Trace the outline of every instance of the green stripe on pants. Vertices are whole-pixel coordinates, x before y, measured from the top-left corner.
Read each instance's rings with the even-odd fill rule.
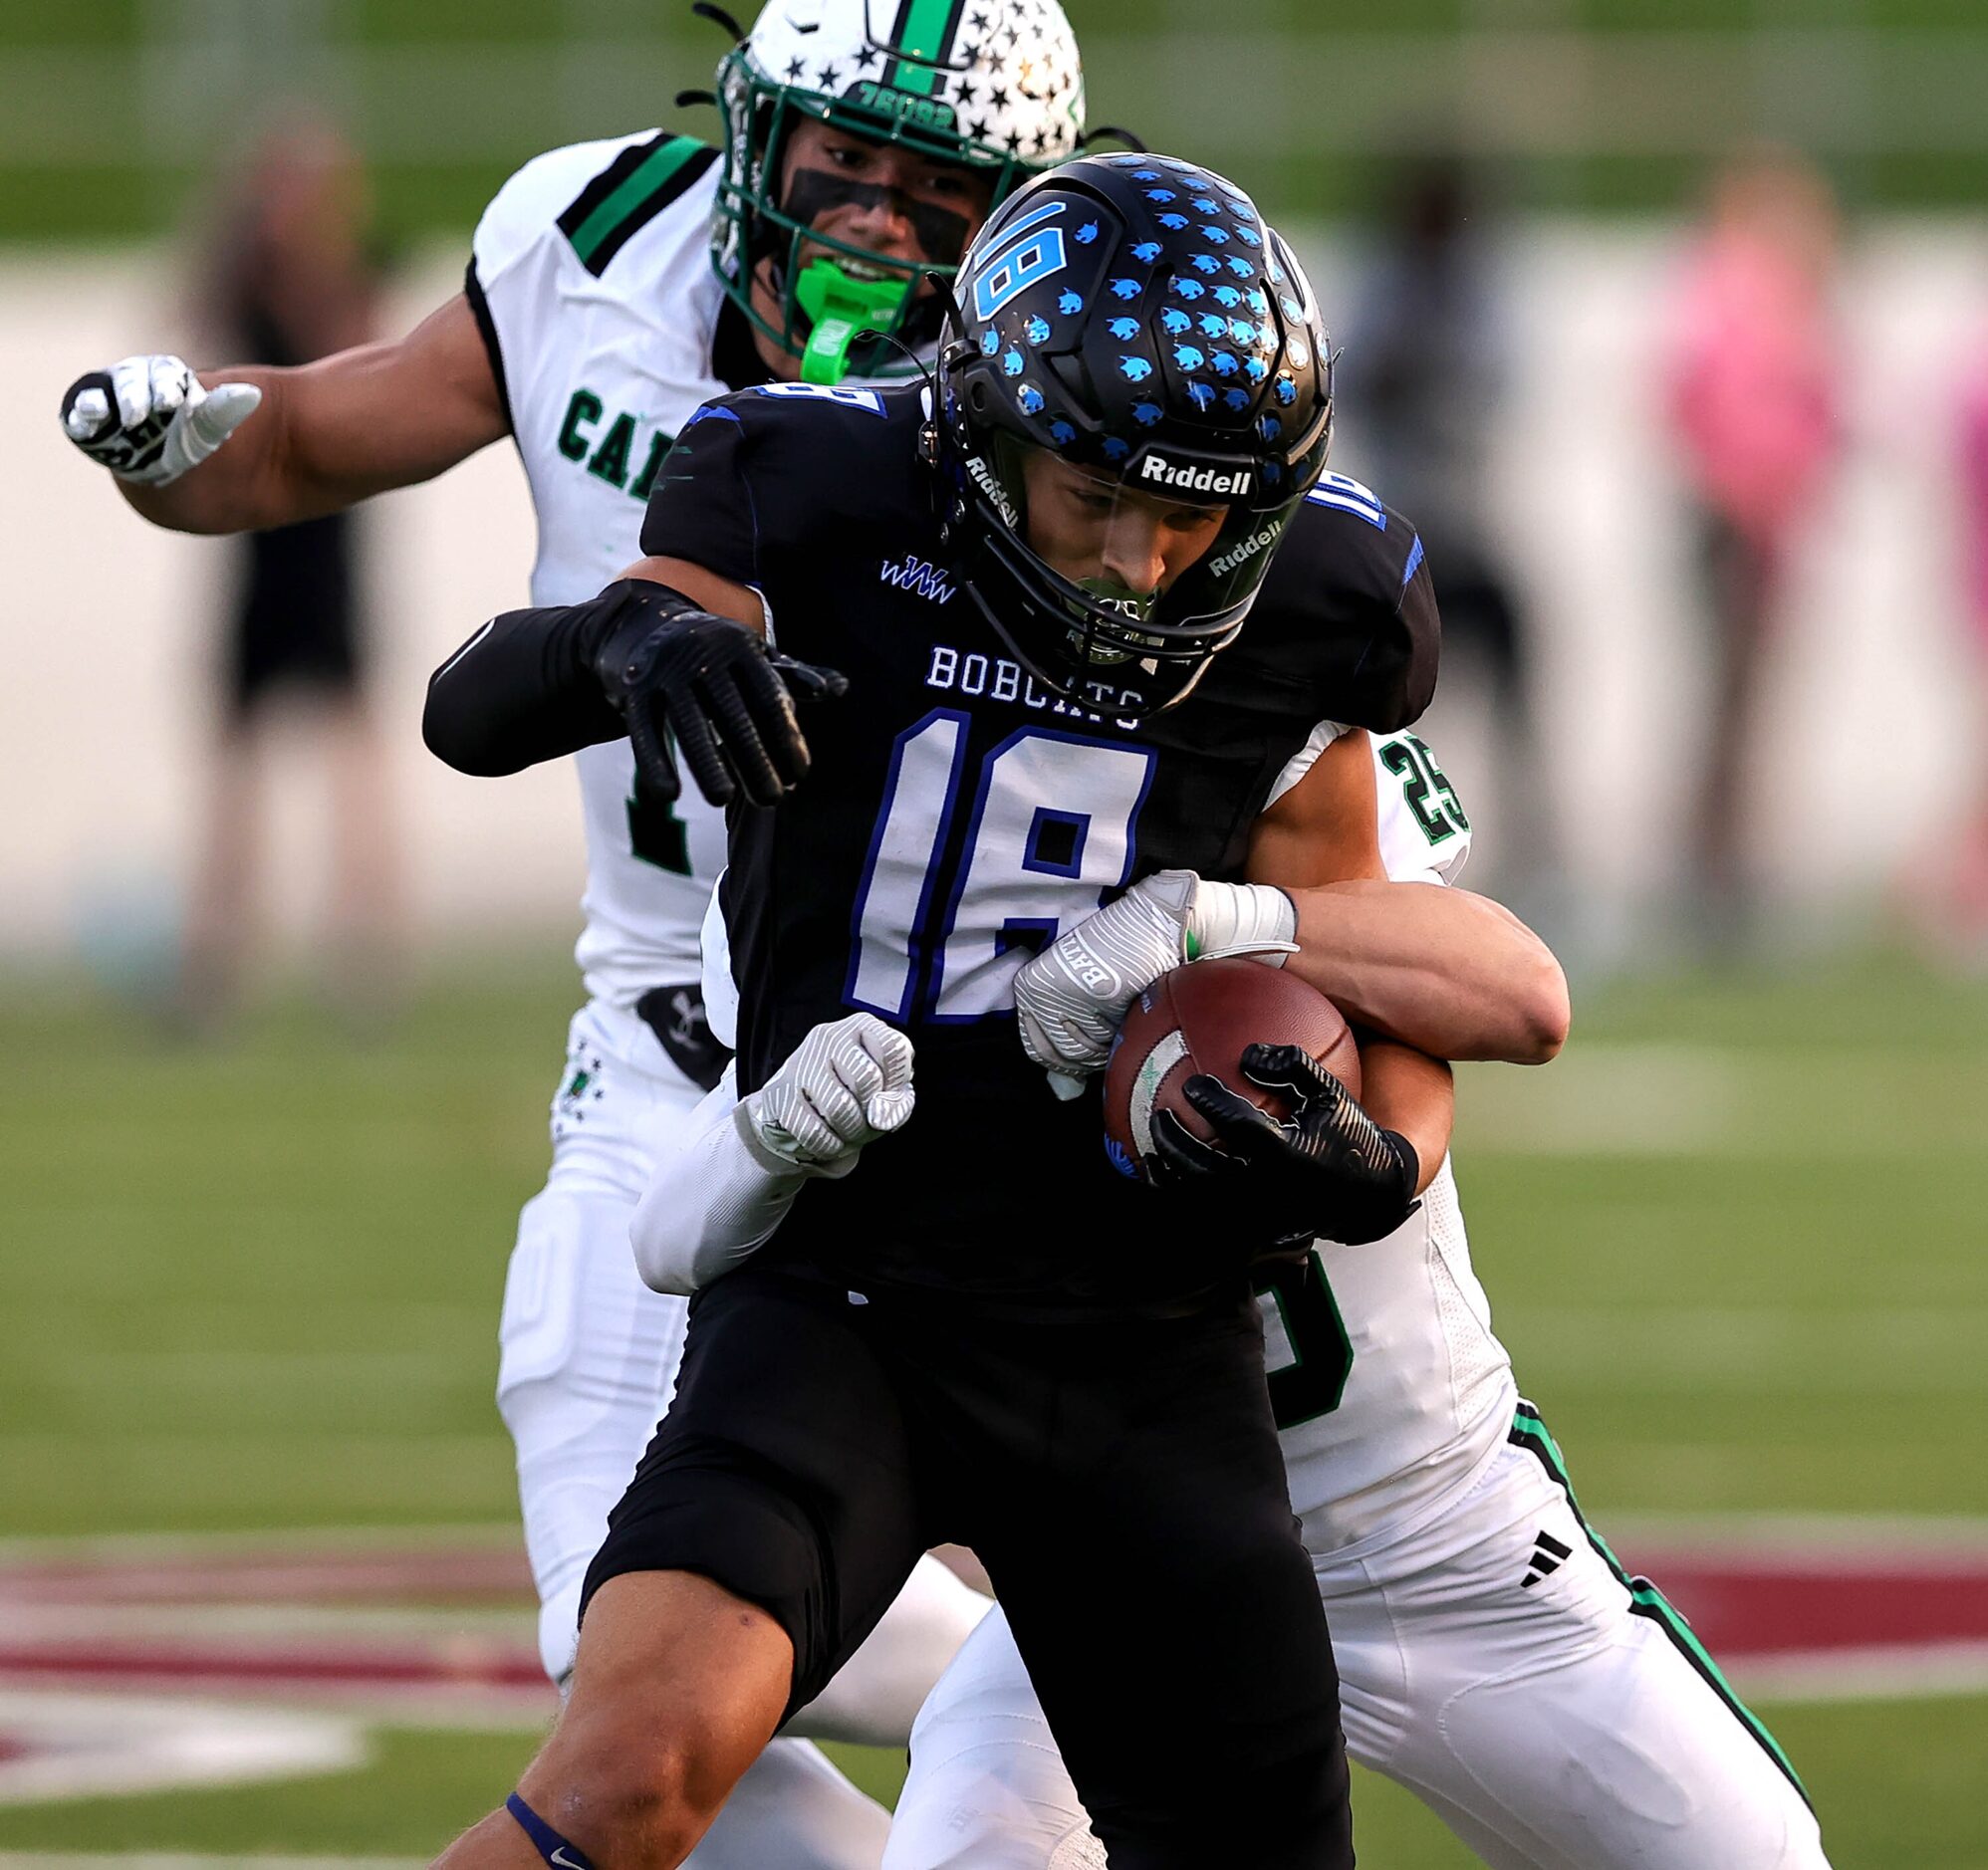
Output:
[[[1632,1610],[1655,1622],[1766,1751],[1802,1796],[1814,1808],[1803,1781],[1774,1736],[1737,1696],[1719,1668],[1685,1620],[1648,1579],[1632,1577],[1582,1513],[1559,1446],[1535,1410],[1523,1403],[1516,1413],[1510,1439],[1532,1451],[1566,1495],[1570,1508],[1591,1544],[1630,1595]]]

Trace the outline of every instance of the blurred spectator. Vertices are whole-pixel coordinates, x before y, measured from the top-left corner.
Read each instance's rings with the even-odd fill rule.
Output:
[[[1358,427],[1361,463],[1383,498],[1415,523],[1426,545],[1444,619],[1444,702],[1463,691],[1486,697],[1503,822],[1495,840],[1503,894],[1527,897],[1551,867],[1548,798],[1542,779],[1527,631],[1498,546],[1487,500],[1496,427],[1505,392],[1507,345],[1487,230],[1470,174],[1458,158],[1436,155],[1406,164],[1392,180],[1379,241],[1348,339],[1343,365],[1344,401]]]
[[[1988,953],[1988,341],[1981,343],[1961,384],[1958,468],[1964,571],[1964,598],[1970,629],[1973,718],[1968,739],[1968,788],[1957,826],[1939,836],[1937,849],[1909,880],[1913,907],[1927,935],[1944,951],[1956,951],[1961,960],[1977,965]]]
[[[1765,650],[1790,551],[1813,511],[1840,444],[1838,376],[1841,348],[1830,305],[1839,233],[1829,184],[1811,165],[1787,151],[1762,150],[1732,162],[1714,180],[1708,222],[1687,255],[1679,287],[1668,367],[1669,413],[1694,498],[1696,543],[1714,643],[1710,734],[1693,815],[1694,882],[1702,893],[1700,933],[1717,946],[1743,935],[1751,906],[1745,859],[1744,766],[1747,739],[1755,723]]]
[[[189,910],[180,987],[180,1015],[196,1029],[216,1022],[238,999],[254,927],[262,855],[263,746],[272,701],[288,696],[308,703],[327,761],[330,802],[330,935],[334,989],[353,1013],[373,1012],[398,981],[400,860],[386,786],[384,752],[365,698],[354,518],[340,514],[246,536],[237,542],[238,583],[223,652],[221,712]],[[222,355],[232,361],[295,365],[365,341],[373,332],[377,278],[367,244],[368,194],[359,161],[335,129],[310,117],[292,117],[266,132],[225,194],[200,288],[201,312]]]

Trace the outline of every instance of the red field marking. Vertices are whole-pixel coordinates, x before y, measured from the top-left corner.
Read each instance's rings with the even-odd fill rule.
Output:
[[[1641,1565],[1716,1658],[1739,1665],[1754,1657],[1825,1656],[1833,1652],[1878,1648],[1927,1648],[1988,1642],[1988,1553],[1817,1553],[1813,1556],[1736,1552],[1713,1555],[1701,1544],[1691,1548],[1621,1554],[1625,1565]]]
[[[532,1601],[531,1573],[521,1550],[498,1547],[422,1547],[283,1552],[229,1551],[146,1560],[115,1557],[0,1563],[0,1609],[9,1605],[337,1602],[503,1604]]]
[[[426,1546],[353,1551],[218,1552],[210,1559],[180,1554],[165,1560],[104,1558],[0,1564],[0,1611],[237,1604],[511,1606],[521,1613],[518,1637],[478,1632],[271,1632],[204,1635],[96,1630],[66,1617],[36,1635],[0,1624],[0,1678],[21,1685],[149,1687],[174,1692],[255,1691],[305,1697],[399,1696],[431,1689],[514,1706],[547,1693],[535,1649],[521,1627],[533,1601],[523,1558],[500,1549]],[[1648,1572],[1715,1657],[1744,1677],[1748,1665],[1813,1664],[1884,1651],[1895,1667],[1988,1651],[1988,1544],[1970,1550],[1857,1549],[1770,1549],[1704,1537],[1661,1545],[1653,1537],[1622,1551],[1623,1562]]]

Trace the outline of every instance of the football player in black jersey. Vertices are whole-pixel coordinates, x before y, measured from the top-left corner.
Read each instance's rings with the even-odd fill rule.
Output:
[[[593,604],[496,618],[436,674],[425,724],[431,746],[465,770],[499,772],[626,732],[656,784],[674,785],[670,743],[707,792],[735,798],[724,907],[741,1006],[736,1085],[749,1106],[826,1026],[866,1016],[915,1041],[916,1111],[846,1176],[812,1186],[757,1257],[698,1295],[677,1395],[597,1555],[571,1703],[513,1799],[445,1854],[444,1864],[677,1864],[764,1741],[860,1640],[928,1543],[972,1544],[995,1580],[1070,1769],[1115,1866],[1336,1866],[1353,1861],[1331,1649],[1284,1490],[1248,1283],[1251,1261],[1294,1236],[1376,1239],[1402,1219],[1448,1136],[1445,1056],[1549,1057],[1565,1029],[1565,993],[1547,956],[1528,991],[1489,1005],[1479,951],[1513,955],[1512,925],[1476,898],[1382,882],[1363,725],[1391,729],[1418,713],[1433,679],[1434,604],[1411,529],[1352,488],[1318,484],[1332,420],[1327,345],[1300,269],[1239,190],[1184,161],[1138,155],[1078,160],[1012,198],[973,245],[935,384],[898,390],[776,385],[707,406],[660,472],[634,573]],[[1367,1111],[1342,1100],[1252,1152],[1246,1176],[1186,1174],[1165,1190],[1119,1176],[1104,1152],[1093,1073],[1123,1005],[1165,967],[1213,950],[1262,952],[1332,991],[1367,1027]],[[1265,589],[1290,536],[1333,564],[1330,577]],[[791,696],[821,698],[802,737]]]

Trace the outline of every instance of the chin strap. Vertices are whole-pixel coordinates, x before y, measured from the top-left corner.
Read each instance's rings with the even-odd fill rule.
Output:
[[[802,359],[802,381],[830,386],[842,381],[847,371],[848,354],[858,336],[869,331],[889,329],[911,287],[908,280],[864,281],[853,278],[832,262],[818,258],[804,269],[795,285],[794,298],[813,323]]]

